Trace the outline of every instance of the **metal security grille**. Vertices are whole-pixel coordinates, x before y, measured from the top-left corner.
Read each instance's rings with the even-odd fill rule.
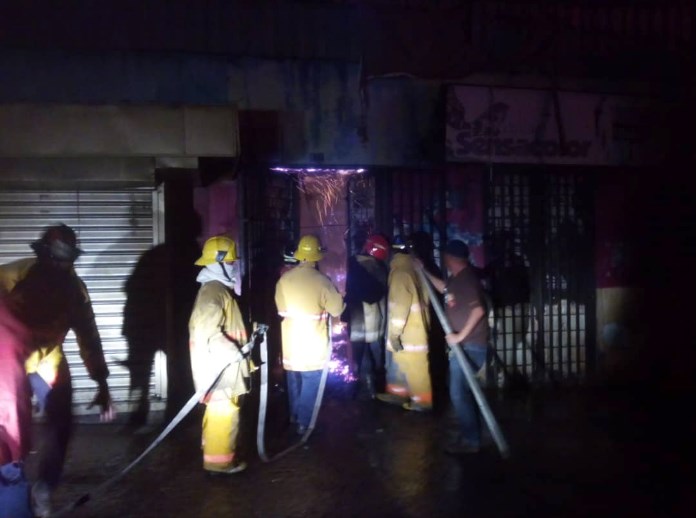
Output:
[[[500,168],[490,176],[487,210],[487,255],[493,307],[490,317],[493,344],[498,358],[508,373],[516,372],[532,379],[559,379],[570,380],[582,378],[593,361],[594,313],[595,301],[593,271],[592,202],[589,177],[579,170],[522,171]]]
[[[445,231],[445,187],[444,176],[441,171],[435,170],[426,171],[416,170],[397,170],[380,176],[377,198],[392,210],[389,214],[381,213],[383,220],[389,217],[389,223],[384,225],[392,236],[400,236],[408,237],[415,232],[423,231],[433,239],[435,262],[442,267],[440,251],[444,246],[446,238]],[[384,203],[391,200],[390,204]]]
[[[375,178],[366,174],[357,174],[349,178],[348,185],[348,229],[349,233],[347,250],[349,257],[361,252],[365,240],[369,234],[377,231],[375,213]]]
[[[270,323],[277,318],[273,298],[276,282],[283,264],[283,253],[286,245],[298,240],[297,189],[291,175],[262,170],[250,171],[243,179],[244,241],[247,295],[253,288],[255,297],[242,296],[248,301],[247,307],[252,320]]]
[[[60,222],[73,227],[78,235],[79,245],[85,252],[76,263],[76,272],[85,282],[92,300],[97,324],[102,340],[105,354],[110,371],[109,385],[118,410],[126,410],[129,397],[129,372],[116,361],[127,358],[128,344],[122,333],[123,311],[126,300],[124,285],[141,255],[153,246],[153,189],[137,189],[78,191],[13,191],[3,190],[0,194],[0,262],[4,263],[33,255],[29,245],[38,238],[45,227]],[[64,346],[73,379],[75,413],[87,413],[84,406],[92,400],[96,385],[89,377],[80,357],[74,335],[70,331]],[[154,371],[150,377],[151,394],[158,396],[159,390]]]
[[[242,308],[246,322],[262,322],[270,326],[267,336],[270,391],[267,430],[283,430],[287,421],[285,394],[283,392],[285,385],[281,354],[281,327],[274,300],[275,288],[283,267],[283,252],[288,242],[297,242],[299,228],[297,187],[291,175],[272,172],[264,168],[250,169],[242,176],[244,222],[243,233],[243,243],[246,282],[242,294]],[[251,407],[255,406],[259,391],[253,390],[251,394]],[[255,361],[260,361],[260,357],[255,357]]]

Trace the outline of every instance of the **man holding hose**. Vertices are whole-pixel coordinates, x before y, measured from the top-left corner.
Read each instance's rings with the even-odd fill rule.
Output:
[[[487,360],[489,329],[485,309],[485,301],[482,287],[469,262],[469,248],[463,241],[453,240],[447,243],[444,257],[446,267],[450,275],[446,282],[424,271],[420,262],[415,260],[417,267],[422,269],[436,289],[445,295],[445,309],[453,332],[445,337],[450,347],[462,343],[465,354],[475,372],[481,369]],[[481,442],[480,412],[463,372],[458,363],[454,352],[449,350],[449,393],[459,424],[459,434],[456,440],[446,446],[445,451],[452,454],[475,453],[479,451]]]

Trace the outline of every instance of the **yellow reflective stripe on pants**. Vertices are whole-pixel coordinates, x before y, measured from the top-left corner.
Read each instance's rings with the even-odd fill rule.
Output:
[[[407,344],[403,343],[402,346],[404,351],[407,352],[428,352],[428,345],[419,345]]]
[[[232,463],[235,454],[231,453],[229,454],[224,454],[216,455],[204,454],[203,458],[204,460],[204,465],[209,465],[213,464],[226,466]]]
[[[386,387],[386,392],[388,393],[407,398],[408,396],[408,389],[404,386],[399,385],[395,383],[388,383]]]
[[[239,429],[239,407],[235,398],[231,399],[213,400],[207,403],[203,421],[202,447],[203,451],[203,465],[205,470],[223,470],[230,467],[234,462],[236,448]]]

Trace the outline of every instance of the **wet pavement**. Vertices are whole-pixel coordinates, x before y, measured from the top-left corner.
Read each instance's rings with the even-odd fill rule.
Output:
[[[207,478],[200,468],[199,413],[192,416],[131,472],[111,488],[69,515],[77,517],[202,517],[238,516],[259,517],[446,517],[503,517],[694,516],[694,422],[686,429],[669,417],[665,400],[652,391],[596,389],[572,390],[537,389],[518,393],[488,392],[488,397],[512,450],[511,459],[502,460],[490,438],[482,453],[456,458],[441,451],[453,421],[447,412],[434,415],[412,413],[374,401],[351,399],[336,385],[328,390],[316,430],[307,445],[270,464],[263,464],[256,455],[253,425],[244,440],[249,468],[244,473],[226,478]],[[79,424],[72,442],[62,484],[54,496],[56,509],[75,500],[123,468],[145,448],[160,429],[136,435],[122,424],[101,425]],[[271,430],[268,435],[269,448],[273,454],[285,437],[281,430]]]

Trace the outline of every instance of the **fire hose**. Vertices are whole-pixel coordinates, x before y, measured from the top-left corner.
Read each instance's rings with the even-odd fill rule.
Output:
[[[463,372],[483,417],[500,453],[503,458],[508,458],[510,454],[509,447],[497,422],[489,406],[477,380],[474,372],[468,361],[467,357],[460,344],[456,344],[450,346]],[[416,270],[421,282],[428,291],[429,298],[443,329],[446,334],[451,334],[453,331],[433,287],[426,277],[422,269],[416,267]]]
[[[257,447],[259,456],[264,463],[272,462],[282,457],[306,443],[313,431],[315,426],[321,405],[328,375],[332,349],[331,338],[331,317],[329,323],[330,337],[330,341],[327,353],[327,359],[323,368],[319,386],[310,422],[306,430],[300,440],[270,458],[266,451],[264,438],[265,434],[266,413],[267,409],[269,388],[268,383],[268,354],[266,336],[265,334],[260,347],[261,363],[261,381],[259,407],[257,433]]]
[[[223,366],[213,378],[212,382],[203,386],[186,402],[177,414],[151,444],[134,460],[119,472],[98,486],[90,493],[86,493],[73,502],[52,515],[51,518],[56,518],[64,516],[92,500],[119,480],[137,465],[168,436],[171,432],[193,409],[218,382],[233,362],[229,362]],[[239,349],[244,358],[250,354],[259,336],[262,336],[265,344],[268,325],[260,324],[254,331],[248,343]]]

